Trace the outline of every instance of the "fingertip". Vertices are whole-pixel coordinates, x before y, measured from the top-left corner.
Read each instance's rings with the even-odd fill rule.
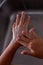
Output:
[[[22,11],[22,14],[25,14],[25,11]]]
[[[20,53],[23,55],[26,55],[27,54],[26,50],[24,50]]]
[[[19,15],[20,14],[17,14],[17,18]]]
[[[23,55],[23,52],[20,53]]]
[[[26,53],[22,52],[21,51],[21,55],[26,55]]]
[[[19,18],[20,18],[20,14],[17,14],[16,17]]]
[[[30,33],[34,31],[34,28],[31,28],[29,31]]]

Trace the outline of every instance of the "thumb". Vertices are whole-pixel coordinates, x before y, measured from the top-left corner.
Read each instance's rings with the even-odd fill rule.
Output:
[[[30,51],[31,50],[25,50],[21,51],[22,56],[23,55],[26,55],[35,56],[35,53]]]
[[[15,30],[15,22],[12,26],[12,33],[14,28]]]

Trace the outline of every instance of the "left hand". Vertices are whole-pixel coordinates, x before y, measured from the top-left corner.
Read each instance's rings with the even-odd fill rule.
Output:
[[[17,37],[19,34],[20,36],[23,30],[26,31],[28,30],[29,20],[30,22],[30,17],[29,15],[25,21],[25,12],[22,12],[21,17],[19,17],[21,16],[17,14],[16,21],[13,25],[12,27],[13,39],[15,42],[17,39]]]

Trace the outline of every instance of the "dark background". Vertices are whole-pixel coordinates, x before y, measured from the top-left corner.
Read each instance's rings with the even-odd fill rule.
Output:
[[[43,0],[6,0],[6,2],[8,6],[9,7],[13,10],[15,11],[16,10],[25,10],[23,9],[27,10],[31,9],[32,10],[43,10]],[[0,0],[0,4],[2,1],[4,0]],[[5,3],[4,2],[4,4],[5,4]]]
[[[12,23],[13,23],[15,19],[15,15],[16,15],[18,11],[23,11],[21,10],[29,11],[27,13],[29,12],[38,11],[41,13],[41,10],[43,13],[43,0],[7,0],[2,6],[0,9],[0,56],[1,54],[5,48],[8,44],[11,39],[11,29]],[[22,56],[20,53],[22,49],[26,49],[24,47],[20,47],[15,55],[14,59],[12,63],[14,64],[27,65],[37,65],[35,64],[39,65],[43,65],[43,60],[42,59],[38,59],[30,56]],[[38,35],[40,35],[40,36],[43,40],[43,14],[38,14],[39,13],[35,14],[27,14],[30,15],[31,17],[29,28],[31,27],[35,27],[35,30]],[[0,1],[1,1],[2,0],[0,0]]]

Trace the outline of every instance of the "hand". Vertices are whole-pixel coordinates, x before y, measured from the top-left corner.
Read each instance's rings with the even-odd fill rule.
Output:
[[[21,15],[17,15],[16,20],[16,21],[13,25],[12,27],[13,39],[15,42],[17,40],[17,36],[20,35],[22,34],[20,33],[24,30],[25,31],[27,31],[27,28],[29,24],[30,17],[29,15],[25,21],[25,12],[22,12],[21,17],[19,16]]]
[[[20,53],[25,55],[29,55],[39,58],[43,58],[43,40],[33,31],[33,27],[32,30],[31,28],[29,32],[24,32],[26,31],[22,32],[22,35],[18,37],[18,42],[25,47],[29,49],[30,50],[24,50]]]

